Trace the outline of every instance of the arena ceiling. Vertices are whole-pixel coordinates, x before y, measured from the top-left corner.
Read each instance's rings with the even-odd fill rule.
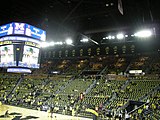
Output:
[[[62,39],[68,36],[75,38],[79,35],[90,35],[94,34],[99,35],[104,32],[114,30],[127,28],[131,26],[139,26],[143,24],[154,23],[160,23],[160,17],[159,13],[160,9],[159,5],[159,0],[122,0],[123,12],[123,16],[118,9],[118,0],[6,0],[1,4],[0,11],[0,25],[5,24],[14,21],[21,22],[25,22],[41,28],[47,31],[48,40],[58,39],[58,38]]]

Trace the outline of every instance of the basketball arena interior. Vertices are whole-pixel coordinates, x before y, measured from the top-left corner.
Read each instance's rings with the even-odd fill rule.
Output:
[[[0,9],[0,100],[0,120],[62,120],[153,120],[160,120],[160,16],[158,12],[160,10],[158,0],[92,0],[46,0],[34,1],[30,0],[22,2],[15,0],[9,4],[5,1]]]

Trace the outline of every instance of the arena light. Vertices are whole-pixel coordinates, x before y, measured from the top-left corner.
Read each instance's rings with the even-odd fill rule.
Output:
[[[152,31],[150,30],[142,30],[134,34],[134,36],[144,38],[152,36]]]
[[[88,42],[89,41],[88,38],[83,38],[83,39],[79,41],[83,42]]]
[[[128,37],[128,35],[125,35],[125,37]]]
[[[55,42],[55,45],[63,45],[63,42]]]
[[[112,39],[112,36],[108,36],[108,39]]]
[[[108,35],[110,36],[106,37],[106,39],[112,40],[110,39],[115,39],[115,36]]]
[[[115,36],[112,36],[111,39],[115,39]]]
[[[57,45],[61,45],[65,44],[61,41],[57,42],[41,42],[40,46],[43,48],[44,48]]]
[[[43,48],[48,47],[50,45],[46,42],[41,42],[40,46]]]
[[[116,38],[119,39],[124,39],[124,34],[120,33],[118,34],[117,34]]]
[[[50,42],[50,46],[54,46],[55,44],[55,42]]]
[[[72,45],[73,42],[72,39],[68,38],[68,40],[67,38],[65,42],[67,43],[65,44]]]

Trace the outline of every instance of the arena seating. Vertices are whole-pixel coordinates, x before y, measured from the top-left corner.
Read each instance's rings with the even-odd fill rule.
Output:
[[[0,90],[0,100],[6,100],[6,99],[11,93],[15,86],[17,82],[20,77],[20,75],[12,74],[0,74],[0,85],[1,83]]]
[[[88,66],[88,60],[86,59],[82,59],[78,60],[74,61],[76,60],[72,60],[72,64],[69,65],[64,74],[67,75],[74,75],[78,74]]]
[[[152,61],[149,66],[150,73],[153,74],[159,74],[160,69],[160,65],[159,60],[160,62],[160,56],[158,55],[154,55],[157,57],[152,57]]]
[[[118,75],[118,74],[125,71],[129,65],[129,69],[146,69],[146,66],[148,66],[148,61],[152,61],[153,66],[158,64],[157,60],[153,60],[149,56],[137,56],[135,59],[131,60],[132,57],[123,56],[99,57],[92,58],[88,59],[83,59],[59,60],[51,62],[43,63],[43,68],[36,71],[32,74],[28,75],[21,78],[20,74],[13,74],[6,73],[0,75],[0,83],[4,85],[0,87],[0,101],[5,102],[7,104],[33,109],[46,110],[51,106],[54,106],[54,111],[61,114],[65,114],[72,115],[72,110],[76,110],[76,115],[86,117],[92,117],[91,113],[86,112],[85,109],[88,108],[95,109],[96,107],[102,118],[108,119],[107,116],[103,110],[108,110],[110,111],[120,109],[125,109],[124,107],[128,102],[129,100],[146,102],[149,98],[150,110],[149,112],[144,111],[143,115],[148,119],[158,119],[160,118],[159,114],[160,112],[158,109],[160,92],[155,90],[160,86],[159,76],[156,71],[158,67],[152,67],[148,69],[153,73],[150,75],[140,75],[132,76],[128,78],[124,74]],[[97,74],[93,75],[81,74],[85,70],[95,71],[96,70],[101,71]],[[55,71],[53,70],[61,71],[60,74],[53,74],[48,71]],[[138,117],[138,109],[130,115],[133,117],[136,113]],[[84,98],[80,99],[80,96],[81,92]],[[107,77],[110,72],[112,77]]]
[[[18,106],[24,106],[28,108],[34,108],[33,105],[37,105],[37,102],[41,101],[42,103],[42,99],[36,97],[40,95],[46,84],[47,80],[48,79],[40,79],[26,78],[28,79],[23,79],[19,85],[16,89],[15,92],[12,97],[11,102],[12,104],[16,104]],[[36,109],[36,106],[35,107]]]
[[[124,92],[119,92],[118,96],[121,98],[127,99],[134,100],[138,101],[140,98],[141,97],[145,95],[149,92],[154,88],[158,86],[159,84],[159,80],[132,80],[124,90]]]
[[[85,79],[74,79],[74,80],[69,82],[65,87],[65,88],[58,93],[55,97],[55,98],[52,99],[53,103],[53,104],[57,104],[55,105],[61,109],[62,110],[66,105],[69,109],[69,106],[73,108],[74,106],[75,101],[78,101],[79,99],[80,93],[82,93],[86,91],[86,90],[90,85],[93,81],[89,79],[83,80]]]
[[[159,105],[160,107],[159,103],[160,104],[159,102],[160,98],[159,100],[160,96],[160,92],[159,89],[160,91],[159,87],[158,89],[154,91],[150,94],[143,100],[145,103],[146,104],[144,104],[138,108],[133,111],[130,115],[131,116],[131,120],[139,119],[142,120],[140,119],[151,120],[159,120],[160,118],[160,112]]]

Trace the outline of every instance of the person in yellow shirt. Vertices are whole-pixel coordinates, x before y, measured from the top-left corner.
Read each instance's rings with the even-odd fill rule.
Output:
[[[48,116],[49,117],[50,117],[50,113],[51,113],[50,109],[47,110]]]
[[[76,110],[72,109],[72,116],[75,116],[75,111]]]
[[[138,108],[138,115],[140,120],[142,119],[142,111],[144,111],[140,108],[139,110]]]

